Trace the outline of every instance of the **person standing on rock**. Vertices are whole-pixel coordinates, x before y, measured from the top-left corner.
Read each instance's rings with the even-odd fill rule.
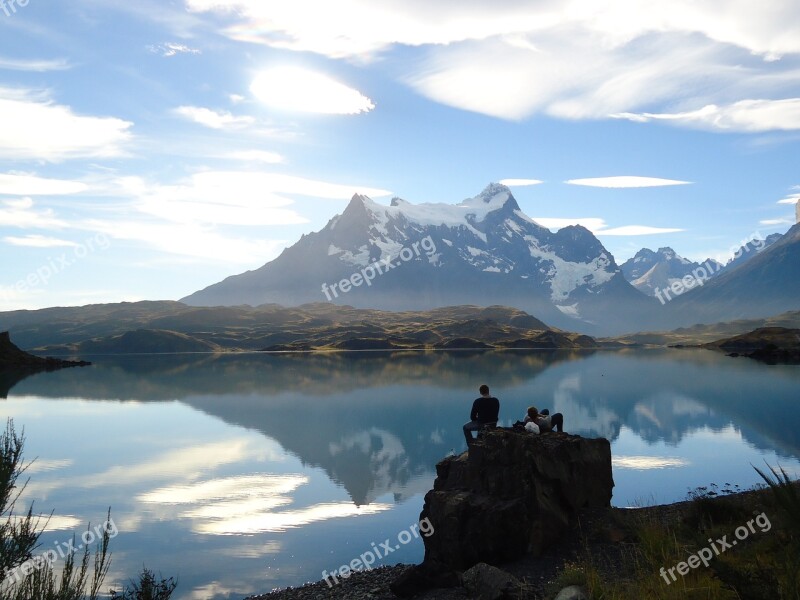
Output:
[[[468,448],[474,440],[472,433],[474,431],[479,431],[488,425],[496,426],[499,415],[499,400],[491,395],[488,385],[482,384],[479,389],[481,396],[474,401],[470,415],[470,421],[463,426],[463,429]]]

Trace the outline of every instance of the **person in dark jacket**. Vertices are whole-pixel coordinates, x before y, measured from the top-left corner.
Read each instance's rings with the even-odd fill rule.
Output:
[[[471,431],[480,431],[485,425],[496,425],[499,414],[499,400],[491,395],[488,385],[480,385],[479,391],[481,396],[474,401],[470,415],[470,421],[463,426],[464,435],[468,446],[474,441]]]

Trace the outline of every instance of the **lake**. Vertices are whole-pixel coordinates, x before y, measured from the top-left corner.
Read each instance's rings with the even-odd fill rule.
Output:
[[[501,402],[501,424],[508,425],[523,417],[529,404],[565,414],[565,431],[611,439],[615,483],[613,505],[622,507],[684,500],[690,489],[711,484],[747,487],[760,481],[752,466],[781,465],[794,477],[800,473],[800,366],[772,366],[702,350],[639,350],[590,352],[450,352],[113,356],[90,357],[93,367],[38,374],[18,382],[0,402],[0,414],[13,418],[18,431],[24,428],[30,481],[23,500],[45,514],[54,513],[39,551],[55,548],[104,519],[109,506],[118,533],[111,542],[112,564],[107,583],[128,580],[145,565],[180,582],[173,599],[233,599],[318,579],[388,539],[393,551],[375,565],[422,560],[423,541],[410,533],[435,476],[435,464],[449,453],[465,450],[462,428],[480,384],[487,383]]]

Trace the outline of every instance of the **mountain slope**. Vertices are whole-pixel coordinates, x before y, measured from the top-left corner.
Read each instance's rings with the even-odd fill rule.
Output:
[[[364,196],[355,195],[343,213],[333,218],[321,231],[305,235],[277,258],[258,269],[227,278],[181,300],[187,304],[201,306],[277,303],[289,306],[322,301],[388,310],[421,310],[450,305],[474,304],[481,306],[500,304],[520,308],[557,327],[589,333],[635,329],[635,321],[644,321],[656,303],[631,287],[604,246],[585,227],[571,226],[554,233],[531,220],[521,210],[507,187],[493,183],[477,196],[456,204],[411,204],[396,197],[389,206],[381,205]]]
[[[650,296],[656,296],[658,291],[668,289],[673,283],[691,275],[693,271],[701,267],[701,264],[679,256],[671,247],[662,247],[655,252],[644,247],[633,257],[620,266],[621,271],[628,281],[638,290]],[[709,259],[702,264],[708,270],[715,273],[722,269],[722,265],[713,259]]]
[[[788,311],[800,309],[800,224],[797,224],[771,246],[754,255],[744,264],[724,273],[667,303],[664,316],[668,327],[672,327],[731,320],[766,317]]]

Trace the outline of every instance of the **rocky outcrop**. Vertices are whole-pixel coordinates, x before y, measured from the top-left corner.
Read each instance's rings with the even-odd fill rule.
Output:
[[[426,496],[421,519],[429,519],[435,534],[425,538],[425,564],[443,569],[462,571],[482,562],[492,565],[502,564],[527,554],[540,555],[544,549],[565,534],[583,508],[610,507],[613,484],[609,441],[558,433],[535,435],[502,429],[486,433],[460,456],[445,459],[438,464],[434,487]]]
[[[47,371],[76,366],[85,366],[92,363],[84,361],[68,361],[48,357],[44,358],[32,355],[19,349],[16,345],[11,342],[9,332],[0,332],[0,398],[5,398],[9,390],[19,381],[27,376],[40,371]]]

